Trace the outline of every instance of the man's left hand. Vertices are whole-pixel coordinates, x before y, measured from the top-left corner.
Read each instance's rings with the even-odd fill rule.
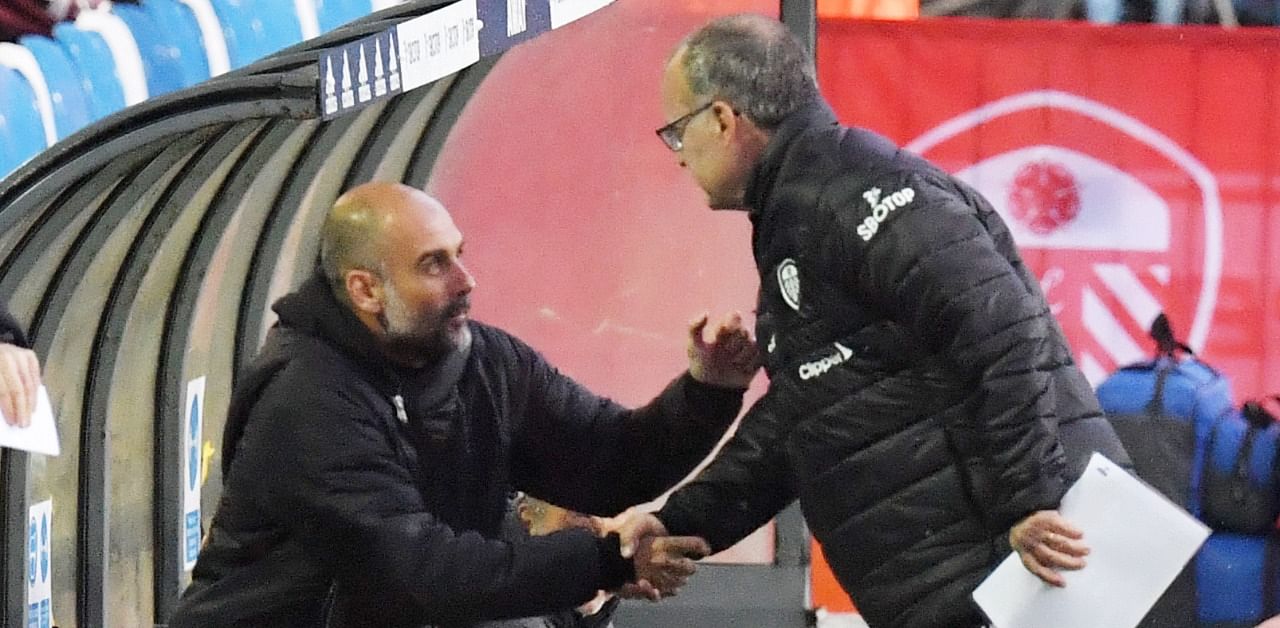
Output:
[[[743,389],[748,387],[760,365],[760,355],[753,338],[743,324],[741,313],[734,312],[715,325],[711,341],[706,341],[704,333],[708,323],[708,315],[704,314],[690,323],[688,349],[690,375],[702,383],[726,388]]]
[[[1059,570],[1077,570],[1086,566],[1083,558],[1091,551],[1082,541],[1083,533],[1072,525],[1055,510],[1044,510],[1035,512],[1016,524],[1009,533],[1010,544],[1017,553],[1027,570],[1052,586],[1064,587],[1066,583]]]

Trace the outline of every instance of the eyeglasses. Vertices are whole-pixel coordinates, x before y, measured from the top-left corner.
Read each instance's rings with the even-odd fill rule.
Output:
[[[680,152],[683,147],[683,134],[690,121],[696,116],[711,107],[715,101],[710,101],[655,131],[657,135],[672,152]]]

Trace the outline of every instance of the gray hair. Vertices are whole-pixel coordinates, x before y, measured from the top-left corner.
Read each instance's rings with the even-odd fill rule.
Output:
[[[684,53],[681,66],[693,96],[702,99],[720,99],[728,102],[762,128],[774,129],[791,113],[820,99],[813,60],[804,46],[781,22],[761,15],[743,14],[715,19],[687,37],[678,49]]]

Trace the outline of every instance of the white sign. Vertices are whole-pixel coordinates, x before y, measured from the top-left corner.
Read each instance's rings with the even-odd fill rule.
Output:
[[[22,428],[11,426],[0,414],[0,446],[53,456],[59,455],[60,449],[55,420],[46,388],[42,385],[38,390],[36,409],[29,426]]]
[[[480,58],[479,31],[481,24],[477,17],[476,0],[463,0],[446,7],[404,22],[396,26],[399,49],[399,62],[404,91],[428,84],[478,62]]]
[[[509,38],[527,31],[526,8],[526,0],[507,0],[507,34]]]
[[[615,0],[550,0],[550,15],[552,28],[559,28],[584,16],[611,4]]]
[[[182,531],[182,562],[184,570],[190,571],[194,566],[199,552],[201,540],[201,515],[200,511],[201,483],[201,465],[202,431],[204,415],[203,408],[206,378],[202,376],[188,382],[184,407],[182,461],[183,502]]]
[[[1059,511],[1084,533],[1084,541],[1091,549],[1083,570],[1062,572],[1067,586],[1058,589],[1044,583],[1024,568],[1016,553],[1010,555],[972,594],[995,628],[1132,628],[1138,624],[1208,536],[1210,529],[1176,505],[1096,452],[1083,474],[1062,499]]]
[[[28,616],[27,627],[32,628],[52,628],[51,591],[51,570],[52,500],[47,500],[33,505],[29,509],[27,548],[27,610]]]

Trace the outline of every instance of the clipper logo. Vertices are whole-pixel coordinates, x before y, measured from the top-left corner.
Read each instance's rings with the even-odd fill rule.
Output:
[[[837,342],[833,343],[836,353],[812,362],[805,363],[800,366],[798,370],[798,374],[801,380],[808,380],[823,375],[832,368],[841,364],[850,358],[853,354],[852,350]]]
[[[1145,358],[1146,329],[1162,309],[1193,348],[1202,348],[1212,323],[1222,270],[1223,236],[1221,200],[1215,176],[1199,159],[1165,135],[1129,114],[1075,94],[1046,90],[1021,93],[986,104],[948,120],[905,146],[935,162],[984,194],[1006,222],[1029,268],[1034,271],[1086,377],[1095,385],[1118,366]],[[1126,155],[1125,162],[1111,162],[1114,154]],[[974,145],[982,146],[982,154],[973,155]]]
[[[914,189],[907,187],[881,198],[882,192],[880,188],[873,188],[863,193],[863,197],[871,207],[871,212],[856,229],[859,236],[865,241],[870,241],[878,232],[880,224],[884,222],[895,209],[901,208],[911,203],[914,199],[915,193]]]
[[[776,274],[782,298],[793,310],[800,311],[800,281],[798,267],[793,259],[787,257],[776,268]]]

